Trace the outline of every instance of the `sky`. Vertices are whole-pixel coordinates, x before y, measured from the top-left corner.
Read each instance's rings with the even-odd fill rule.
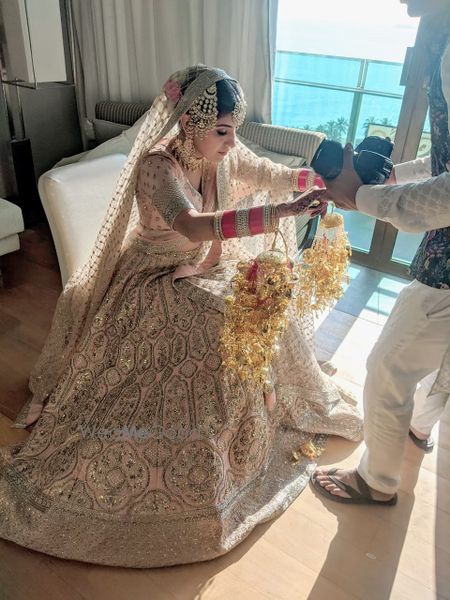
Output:
[[[277,39],[277,49],[322,54],[398,62],[403,62],[406,48],[414,45],[419,19],[409,17],[405,6],[397,0],[279,0]]]

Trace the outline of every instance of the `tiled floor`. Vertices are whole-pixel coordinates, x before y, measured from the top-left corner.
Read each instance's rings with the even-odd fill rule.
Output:
[[[408,280],[391,275],[386,274],[356,264],[352,264],[349,269],[349,275],[350,281],[346,288],[344,296],[340,299],[335,308],[340,311],[379,324],[384,324],[392,308],[399,293],[409,282]]]

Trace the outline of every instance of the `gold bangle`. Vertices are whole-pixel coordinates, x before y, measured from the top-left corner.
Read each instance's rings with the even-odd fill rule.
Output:
[[[271,204],[269,204],[264,206],[264,227],[265,231],[269,233],[274,232],[278,229],[279,221],[279,217],[277,213],[276,206]]]
[[[272,205],[272,223],[273,231],[275,231],[279,228],[279,224],[280,218],[276,205]]]
[[[216,238],[222,241],[226,240],[225,239],[223,235],[221,224],[221,223],[223,212],[216,212],[213,218],[213,222],[214,234]]]

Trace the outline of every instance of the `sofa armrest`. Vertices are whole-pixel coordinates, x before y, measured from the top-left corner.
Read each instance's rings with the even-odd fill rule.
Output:
[[[305,158],[308,165],[309,165],[319,145],[326,138],[324,133],[291,128],[253,122],[245,122],[239,129],[239,134],[248,139],[273,152],[297,156]]]
[[[55,168],[45,173],[40,177],[38,185],[41,199],[51,231],[57,254],[63,286],[74,271],[84,264],[89,257],[99,231],[114,193],[116,183],[126,159],[126,155],[117,154]]]

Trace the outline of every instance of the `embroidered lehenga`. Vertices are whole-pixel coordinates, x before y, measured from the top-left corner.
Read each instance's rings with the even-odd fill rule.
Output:
[[[27,441],[2,450],[0,466],[0,535],[21,545],[60,557],[103,564],[136,567],[153,567],[207,560],[226,552],[242,541],[257,524],[272,518],[287,508],[307,483],[316,461],[305,458],[292,462],[292,451],[311,438],[320,446],[326,434],[338,434],[357,441],[361,438],[361,419],[352,405],[346,402],[333,382],[321,371],[313,353],[311,324],[292,315],[273,368],[276,398],[274,409],[268,412],[262,390],[255,389],[221,366],[219,343],[226,294],[238,260],[257,255],[272,239],[267,235],[227,242],[192,243],[168,225],[179,210],[179,198],[199,211],[208,212],[227,207],[285,199],[295,187],[295,172],[258,158],[238,144],[220,165],[204,164],[201,193],[193,188],[166,144],[179,116],[161,96],[155,103],[126,166],[90,263],[72,278],[59,301],[50,337],[31,379],[32,398],[18,418],[18,424],[35,425]],[[294,252],[295,238],[293,219],[284,220],[284,234]],[[166,114],[164,126],[155,129],[151,119]],[[214,81],[223,74],[217,70],[207,70]]]

